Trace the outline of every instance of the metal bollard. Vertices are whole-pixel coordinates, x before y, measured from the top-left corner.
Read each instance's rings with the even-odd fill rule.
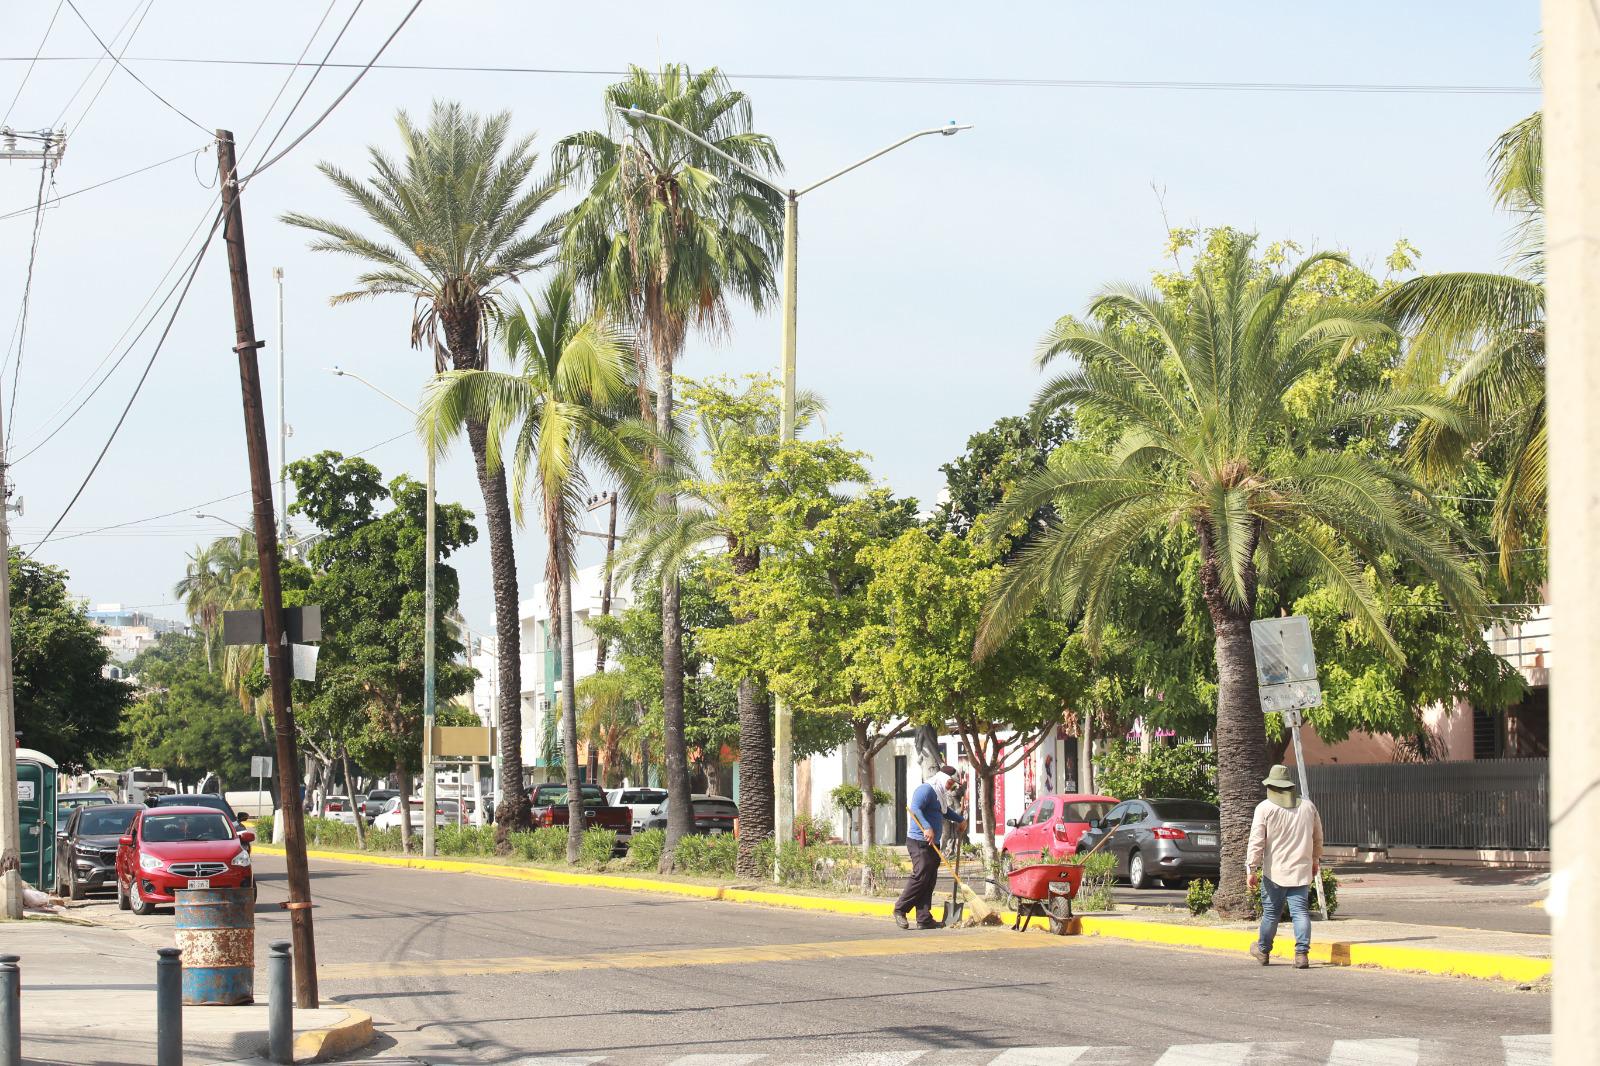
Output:
[[[182,1066],[183,1055],[182,1016],[182,967],[179,948],[159,948],[156,969],[157,1066]]]
[[[293,1063],[293,998],[291,942],[271,941],[269,961],[269,991],[268,1014],[269,1058],[273,1063],[289,1065]]]
[[[21,1010],[20,999],[21,984],[18,955],[0,955],[0,1066],[21,1066]]]

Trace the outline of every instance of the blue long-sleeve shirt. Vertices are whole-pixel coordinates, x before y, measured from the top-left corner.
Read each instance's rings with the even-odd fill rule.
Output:
[[[919,823],[926,827],[933,836],[935,844],[942,836],[942,828],[947,813],[939,796],[930,784],[924,782],[914,790],[908,805],[916,816],[907,829],[907,838],[927,842]],[[949,816],[955,822],[964,821],[964,816],[950,811]]]

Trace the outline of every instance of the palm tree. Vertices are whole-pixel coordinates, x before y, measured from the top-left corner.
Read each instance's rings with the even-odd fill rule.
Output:
[[[583,826],[583,800],[578,787],[578,731],[571,593],[574,542],[588,492],[588,469],[597,467],[624,483],[629,501],[640,479],[642,426],[632,416],[634,363],[628,339],[604,318],[581,315],[572,276],[562,272],[553,278],[540,298],[506,318],[501,332],[507,356],[519,370],[515,373],[462,369],[441,374],[426,387],[420,421],[436,449],[473,424],[490,426],[486,461],[494,471],[502,470],[501,436],[512,431],[513,504],[519,524],[524,516],[523,500],[530,495],[538,505],[547,542],[546,575],[551,614],[559,633],[562,689],[560,695],[570,810],[568,861],[578,862]]]
[[[771,139],[753,130],[750,104],[715,67],[693,74],[686,65],[666,65],[657,73],[632,66],[628,77],[605,90],[607,128],[570,135],[557,145],[557,161],[589,186],[567,229],[562,252],[605,311],[632,326],[639,336],[637,394],[641,417],[651,417],[645,361],[655,374],[654,421],[662,441],[671,437],[673,417],[673,373],[691,327],[716,335],[727,327],[729,298],[741,299],[761,310],[775,291],[773,264],[779,239],[781,202],[771,189],[668,125],[625,118],[632,108],[670,118],[750,168],[776,170],[781,164]],[[677,839],[692,830],[688,758],[684,733],[683,652],[677,571],[662,569],[663,706],[669,818],[661,869],[671,871]],[[664,487],[656,506],[660,512],[671,508],[674,496]],[[656,463],[666,485],[667,456],[659,451]]]
[[[627,752],[636,747],[635,738],[640,725],[636,709],[626,695],[626,682],[620,670],[590,675],[576,686],[578,713],[577,734],[597,751],[602,785],[609,787],[620,782],[620,775]]]
[[[1322,301],[1300,312],[1292,304],[1318,264],[1344,262],[1338,255],[1313,254],[1285,274],[1269,273],[1251,259],[1252,238],[1240,238],[1211,266],[1197,267],[1186,301],[1127,287],[1110,287],[1090,305],[1091,322],[1063,317],[1041,344],[1040,365],[1067,354],[1080,365],[1046,384],[1034,404],[1037,418],[1077,408],[1120,428],[1120,438],[1108,452],[1070,446],[1014,491],[999,509],[994,535],[1018,528],[1043,507],[1054,506],[1055,518],[1003,570],[979,631],[978,653],[992,653],[1021,619],[1048,597],[1096,640],[1106,625],[1121,566],[1140,545],[1177,528],[1192,531],[1199,550],[1199,584],[1213,630],[1218,685],[1216,730],[1222,827],[1222,882],[1216,895],[1219,912],[1238,916],[1248,910],[1243,872],[1251,813],[1262,794],[1266,744],[1250,626],[1256,616],[1258,568],[1286,551],[1339,595],[1346,609],[1398,659],[1402,656],[1386,625],[1368,563],[1386,553],[1420,566],[1470,627],[1486,607],[1478,581],[1452,552],[1448,529],[1421,488],[1393,466],[1333,446],[1331,432],[1352,424],[1393,425],[1426,417],[1459,428],[1464,416],[1426,389],[1351,396],[1326,406],[1309,422],[1291,415],[1286,398],[1345,345],[1386,334],[1374,313]]]
[[[431,350],[434,371],[482,369],[485,365],[484,332],[503,310],[500,286],[539,267],[558,242],[561,218],[536,219],[560,187],[554,179],[530,180],[537,164],[531,136],[507,143],[508,112],[484,118],[466,112],[458,103],[435,103],[426,129],[416,127],[403,110],[396,118],[405,155],[399,164],[374,147],[368,150],[374,177],[365,183],[324,162],[319,170],[383,232],[370,238],[338,222],[292,213],[283,220],[323,235],[310,247],[349,255],[368,265],[356,288],[332,298],[335,305],[387,294],[410,297],[415,309],[409,337],[414,348]],[[491,427],[476,418],[465,426],[485,504],[495,609],[503,794],[496,815],[498,846],[506,848],[505,833],[528,825],[530,816],[521,760],[521,693],[518,589],[510,513],[503,470],[489,461]]]
[[[1435,382],[1447,371],[1446,395],[1468,408],[1506,451],[1506,471],[1490,519],[1499,550],[1501,574],[1509,579],[1512,560],[1530,529],[1541,528],[1546,493],[1545,320],[1541,114],[1535,113],[1502,134],[1491,153],[1491,181],[1497,205],[1518,215],[1509,274],[1468,272],[1427,275],[1408,280],[1378,300],[1410,337],[1409,368],[1414,377]],[[1428,423],[1413,441],[1413,453],[1429,473],[1445,471],[1460,462],[1476,436]]]

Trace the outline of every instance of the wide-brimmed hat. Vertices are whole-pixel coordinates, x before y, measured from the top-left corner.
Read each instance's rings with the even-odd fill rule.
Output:
[[[1291,778],[1289,768],[1283,764],[1277,764],[1272,767],[1268,775],[1261,783],[1270,789],[1278,789],[1293,790],[1298,787],[1297,783]]]

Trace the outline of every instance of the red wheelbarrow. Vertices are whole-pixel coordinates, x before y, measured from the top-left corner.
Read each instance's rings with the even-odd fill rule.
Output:
[[[1009,892],[1015,898],[1017,917],[1013,925],[1014,930],[1025,931],[1034,916],[1047,918],[1051,932],[1057,935],[1066,935],[1072,918],[1072,901],[1080,889],[1085,867],[1074,864],[1041,864],[1012,870],[1007,877]]]

